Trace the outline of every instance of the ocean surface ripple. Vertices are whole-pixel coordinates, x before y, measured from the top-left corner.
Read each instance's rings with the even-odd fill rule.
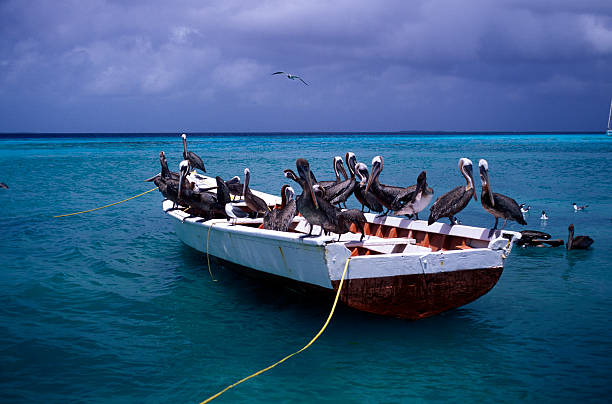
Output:
[[[198,402],[243,377],[265,367],[306,344],[323,325],[330,304],[240,276],[213,260],[214,283],[206,268],[206,256],[180,243],[161,209],[162,196],[157,192],[97,212],[56,219],[52,216],[105,205],[148,190],[153,185],[142,181],[159,172],[159,151],[164,150],[174,171],[182,157],[180,134],[163,137],[126,137],[4,138],[0,140],[0,180],[11,187],[0,192],[3,225],[0,240],[2,304],[0,308],[0,402]],[[554,238],[567,239],[567,225],[574,223],[577,234],[588,234],[596,240],[591,250],[568,253],[564,248],[514,249],[494,290],[467,306],[417,322],[375,316],[341,307],[324,335],[311,348],[269,372],[230,391],[217,400],[227,402],[358,402],[459,401],[482,402],[609,400],[612,395],[612,268],[612,139],[596,135],[396,135],[380,134],[201,135],[189,137],[189,147],[203,158],[210,174],[229,178],[251,168],[251,187],[276,194],[286,181],[281,170],[295,167],[295,158],[306,156],[320,179],[332,179],[331,158],[352,150],[367,165],[377,153],[386,159],[380,182],[410,185],[424,168],[437,197],[464,181],[457,169],[458,158],[488,159],[492,189],[531,205],[526,228],[550,232]],[[487,227],[495,221],[477,201],[458,216],[464,224]],[[572,202],[590,205],[584,212],[573,212]],[[546,210],[550,220],[540,221],[541,210]],[[507,227],[516,231],[523,228],[512,221]],[[475,170],[478,197],[481,185]]]

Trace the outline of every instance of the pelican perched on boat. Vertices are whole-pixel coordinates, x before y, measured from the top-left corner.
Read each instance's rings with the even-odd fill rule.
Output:
[[[240,183],[240,179],[238,176],[234,176],[234,177],[226,181],[225,182],[225,183],[228,188],[231,195],[240,196],[242,196],[242,193],[244,185],[243,183]]]
[[[370,212],[373,211],[379,213],[383,212],[384,208],[378,201],[374,194],[371,192],[366,193],[367,183],[369,179],[369,173],[366,164],[360,162],[356,164],[355,169],[355,173],[359,180],[355,187],[354,194],[357,199],[362,205],[362,211],[364,210],[364,206],[368,208]]]
[[[495,230],[497,226],[499,217],[504,219],[503,231],[508,220],[513,220],[522,225],[527,225],[517,202],[513,199],[504,195],[492,192],[491,190],[488,171],[488,162],[484,159],[479,159],[479,166],[480,176],[482,184],[481,203],[485,210],[492,214],[495,218],[495,224],[492,230]]]
[[[264,216],[263,223],[265,229],[281,231],[287,231],[297,212],[297,207],[295,199],[294,200],[295,194],[293,188],[286,184],[281,187],[281,205],[274,209]]]
[[[186,138],[186,134],[184,132],[181,136],[183,141],[183,155],[184,159],[189,161],[190,166],[203,172],[207,172],[206,171],[204,164],[201,158],[195,153],[187,150]]]
[[[351,152],[347,152],[345,157],[350,174],[350,177],[344,181],[333,185],[325,189],[325,199],[329,201],[333,205],[339,205],[344,202],[346,209],[346,201],[353,192],[356,185],[354,168],[356,164],[356,159],[355,154]]]
[[[397,203],[396,199],[399,194],[403,192],[413,192],[416,188],[416,184],[405,188],[387,185],[379,183],[379,177],[384,165],[382,156],[375,156],[372,161],[372,169],[365,192],[367,193],[370,189],[377,199],[388,211],[383,214],[386,214],[390,211],[396,211],[401,209],[403,205]]]
[[[307,160],[299,157],[296,161],[296,168],[298,172],[298,177],[292,170],[285,170],[285,176],[297,182],[302,188],[302,192],[296,199],[297,209],[308,222],[310,225],[308,236],[312,235],[312,232],[314,225],[319,225],[323,229],[323,224],[328,218],[324,211],[319,210],[319,204],[318,199],[313,188],[313,177],[311,173],[309,164]]]
[[[477,201],[472,171],[472,161],[466,158],[461,158],[458,164],[460,172],[464,177],[466,181],[466,185],[458,186],[440,197],[436,200],[430,209],[430,215],[427,223],[431,225],[440,218],[447,217],[452,225],[457,224],[456,214],[463,210],[468,204],[472,197]]]
[[[351,225],[355,224],[356,228],[360,230],[361,234],[360,242],[362,241],[365,235],[365,230],[364,226],[367,221],[363,212],[356,209],[349,209],[342,210],[332,204],[327,200],[324,189],[318,184],[316,184],[312,187],[318,202],[319,208],[325,215],[325,220],[323,220],[321,226],[325,233],[325,234],[329,234],[330,232],[338,234],[338,241],[340,241],[341,235],[351,231]]]
[[[241,206],[236,203],[231,202],[231,190],[228,186],[228,182],[238,178],[238,183],[240,178],[235,177],[228,181],[224,181],[221,177],[217,176],[216,178],[217,184],[217,195],[218,203],[224,204],[224,210],[228,220],[234,219],[234,225],[238,219],[244,218],[248,217],[248,213]],[[223,197],[219,199],[219,195],[223,195]]]
[[[425,209],[429,204],[433,198],[434,190],[428,186],[426,176],[426,171],[422,171],[417,178],[416,190],[409,192],[405,190],[399,193],[392,204],[398,206],[402,205],[404,206],[394,213],[397,215],[406,215],[410,217],[414,215],[418,221],[418,213]]]
[[[281,71],[276,72],[272,73],[272,75],[277,75],[281,74],[286,75],[287,78],[291,80],[300,80],[303,84],[308,85],[308,83],[307,83],[299,76]]]
[[[568,240],[566,246],[567,250],[578,249],[587,249],[595,242],[592,238],[588,236],[574,236],[574,225],[570,224],[568,228]]]
[[[244,182],[242,194],[245,202],[248,208],[254,212],[256,216],[260,214],[264,215],[268,213],[270,209],[265,201],[259,197],[253,194],[249,188],[250,176],[250,171],[247,167],[244,170]]]
[[[174,201],[175,203],[174,207],[176,208],[177,204],[181,201],[181,199],[185,194],[190,195],[189,193],[191,189],[189,185],[189,182],[186,177],[188,172],[189,164],[188,160],[184,160],[179,163],[180,175],[179,181],[178,183],[177,200]],[[185,191],[186,188],[189,191]]]
[[[318,184],[322,186],[325,190],[326,189],[341,182],[340,173],[346,181],[348,178],[341,156],[335,156],[333,159],[333,168],[335,175],[336,179],[332,181],[319,181]]]

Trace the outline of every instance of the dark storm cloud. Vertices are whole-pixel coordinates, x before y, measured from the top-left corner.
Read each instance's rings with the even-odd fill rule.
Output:
[[[612,91],[612,3],[608,1],[372,1],[304,2],[282,1],[167,2],[73,1],[7,1],[0,3],[0,84],[1,130],[131,130],[135,131],[174,130],[261,130],[542,129],[598,129]],[[312,83],[307,89],[270,73],[277,70],[295,71]]]

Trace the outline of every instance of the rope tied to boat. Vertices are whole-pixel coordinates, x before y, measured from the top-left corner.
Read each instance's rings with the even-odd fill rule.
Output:
[[[219,222],[212,222],[209,227],[207,236],[206,247],[206,253],[208,269],[210,275],[213,282],[217,282],[212,273],[211,268],[209,254],[209,243],[211,230],[214,225],[218,223]]]
[[[92,209],[72,213],[53,216],[53,218],[57,218],[75,215],[77,215],[94,211],[98,210],[119,204],[136,198],[141,196],[158,189],[158,187],[156,187],[149,190],[139,194],[123,200],[110,204]]]
[[[331,310],[327,319],[322,327],[316,335],[311,340],[311,341],[299,350],[283,358],[275,363],[228,386],[214,395],[201,402],[200,404],[205,404],[210,402],[232,388],[273,368],[294,356],[304,351],[314,343],[326,329],[335,311],[337,304],[343,285],[351,257],[348,257],[346,261],[342,275]]]

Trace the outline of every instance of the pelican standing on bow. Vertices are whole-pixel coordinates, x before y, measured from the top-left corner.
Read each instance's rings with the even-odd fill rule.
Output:
[[[201,158],[195,153],[187,150],[186,138],[186,134],[184,133],[181,135],[183,143],[183,155],[184,159],[189,161],[190,166],[203,172],[207,172],[206,171],[204,164]]]
[[[466,158],[459,159],[459,168],[460,172],[464,177],[466,181],[466,185],[457,187],[438,198],[434,203],[430,209],[430,215],[428,221],[428,225],[432,224],[440,218],[447,217],[452,225],[457,224],[456,214],[463,210],[468,204],[472,197],[477,201],[472,171],[472,161]]]
[[[504,219],[504,224],[502,228],[503,231],[508,220],[513,220],[522,225],[528,225],[524,219],[519,206],[517,202],[513,199],[504,195],[492,192],[491,189],[488,171],[488,164],[486,160],[482,159],[479,162],[479,166],[480,176],[482,184],[481,201],[483,208],[495,217],[494,231],[497,227],[499,217]]]

